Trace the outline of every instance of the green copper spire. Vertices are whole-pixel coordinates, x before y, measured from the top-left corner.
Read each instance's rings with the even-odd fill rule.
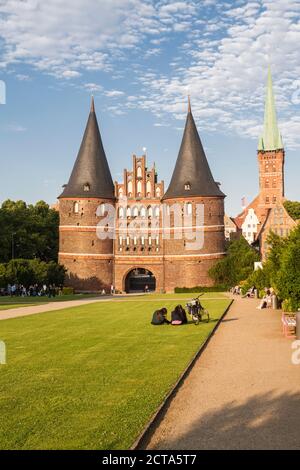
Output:
[[[268,72],[268,76],[266,98],[265,106],[264,125],[263,136],[259,139],[258,150],[266,151],[270,151],[274,150],[283,149],[283,144],[281,136],[277,125],[277,121],[275,103],[273,91],[272,79],[270,67],[269,66]]]

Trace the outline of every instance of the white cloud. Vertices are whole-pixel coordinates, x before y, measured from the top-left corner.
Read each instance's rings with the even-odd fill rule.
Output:
[[[295,95],[295,82],[300,77],[300,27],[299,22],[300,0],[238,0],[234,2],[217,0],[185,1],[159,0],[47,0],[0,0],[0,67],[17,67],[21,64],[31,65],[43,73],[49,73],[60,79],[68,79],[68,83],[82,75],[82,88],[91,91],[103,91],[100,72],[109,73],[109,78],[123,81],[113,87],[134,87],[126,99],[126,109],[139,108],[152,112],[159,122],[169,121],[170,115],[176,119],[183,119],[186,111],[186,95],[191,93],[193,112],[201,129],[234,133],[247,137],[257,138],[262,126],[264,91],[267,63],[271,61],[281,130],[285,141],[290,146],[300,146],[300,122],[294,117],[299,111],[293,99]],[[123,97],[124,92],[117,89],[102,92],[109,98]],[[145,60],[160,53],[159,60]],[[110,112],[116,113],[125,111],[111,107]],[[93,73],[93,78],[88,78],[89,71]]]
[[[280,128],[286,143],[290,148],[300,147],[300,123],[294,116],[299,113],[292,101],[295,93],[295,84],[300,72],[300,51],[297,45],[300,40],[300,27],[299,23],[300,1],[287,2],[283,0],[263,0],[259,2],[249,2],[241,1],[239,7],[222,8],[222,34],[209,39],[194,28],[193,40],[183,43],[182,58],[171,63],[173,70],[172,74],[142,74],[140,78],[146,98],[139,103],[144,109],[149,109],[157,116],[171,114],[178,119],[184,119],[186,110],[186,94],[191,93],[193,111],[200,128],[218,132],[237,133],[242,136],[258,139],[263,123],[265,84],[268,62],[272,63],[272,68]],[[214,27],[210,27],[209,35],[213,33]],[[209,24],[213,25],[215,20],[211,19]]]
[[[61,75],[65,78],[70,78],[79,77],[81,74],[79,72],[72,70],[67,70],[63,72],[62,73]]]
[[[102,89],[104,88],[100,85],[95,83],[87,83],[82,86],[88,91],[91,92],[96,92],[104,90]]]
[[[123,96],[124,94],[124,92],[119,90],[109,90],[104,92],[105,96],[110,97],[108,98],[113,98]]]
[[[15,133],[23,132],[27,131],[27,127],[26,129],[24,126],[14,123],[12,124],[11,124],[7,126],[7,130],[10,132],[17,132]]]
[[[19,81],[29,81],[31,79],[29,75],[23,74],[17,74],[16,77]]]

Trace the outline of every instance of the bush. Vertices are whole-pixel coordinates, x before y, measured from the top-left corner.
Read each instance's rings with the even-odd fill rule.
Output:
[[[299,306],[299,304],[292,299],[285,299],[282,304],[282,308],[284,312],[295,312],[298,310]]]
[[[74,294],[74,289],[71,287],[63,287],[62,291],[62,295],[70,295]]]
[[[177,287],[174,289],[174,293],[192,293],[211,292],[223,292],[228,290],[227,287],[227,286],[218,285],[218,286],[207,287],[201,286],[197,286],[189,288],[185,287]]]
[[[217,285],[221,285],[231,287],[240,283],[240,281],[244,280],[253,272],[254,266],[254,262],[259,260],[259,255],[248,243],[242,236],[241,238],[231,241],[228,246],[227,252],[227,256],[219,261],[209,270],[209,274],[216,283]]]

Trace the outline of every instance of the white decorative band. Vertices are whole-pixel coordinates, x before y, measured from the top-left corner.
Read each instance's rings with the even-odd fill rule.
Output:
[[[197,258],[201,257],[222,256],[226,254],[226,252],[213,253],[203,254],[194,254],[172,255],[160,255],[162,254],[154,255],[146,255],[142,256],[137,254],[136,255],[132,254],[126,255],[115,255],[109,254],[105,255],[86,253],[69,253],[59,252],[59,256],[71,256],[76,257],[80,256],[105,259],[120,258],[128,259],[132,258],[141,257],[145,259],[152,258],[162,258],[166,259],[183,258],[192,257]]]

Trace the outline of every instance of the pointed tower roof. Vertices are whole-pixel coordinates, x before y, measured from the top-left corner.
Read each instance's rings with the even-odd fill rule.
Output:
[[[283,144],[282,140],[281,135],[278,128],[277,121],[275,102],[273,91],[272,79],[270,66],[269,65],[268,73],[267,86],[265,106],[264,125],[263,134],[259,140],[258,150],[266,151],[270,151],[274,150],[283,149]]]
[[[223,197],[225,196],[220,189],[218,184],[214,181],[194,120],[191,109],[190,99],[188,99],[188,110],[184,132],[174,171],[168,188],[163,199],[167,199],[183,197],[200,196],[214,196]]]
[[[114,199],[114,187],[110,171],[103,146],[95,112],[94,99],[92,96],[90,113],[88,119],[86,127],[78,155],[76,160],[68,183],[59,197],[62,198],[73,197],[77,198],[84,197],[93,197],[109,199]]]

